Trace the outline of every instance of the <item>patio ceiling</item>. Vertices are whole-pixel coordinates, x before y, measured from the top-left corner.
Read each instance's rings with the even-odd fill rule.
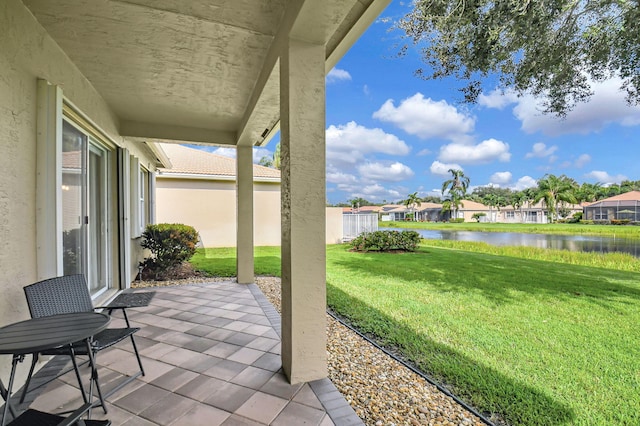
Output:
[[[169,140],[224,145],[260,145],[267,142],[279,124],[279,56],[288,39],[293,38],[326,46],[326,73],[331,69],[391,0],[193,0],[185,2],[170,0],[24,0],[24,4],[102,96],[119,120],[121,135],[132,138]]]

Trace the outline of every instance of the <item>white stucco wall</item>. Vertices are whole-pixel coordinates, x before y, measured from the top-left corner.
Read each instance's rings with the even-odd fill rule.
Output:
[[[158,176],[156,190],[156,214],[158,223],[181,223],[195,227],[199,231],[203,247],[234,247],[236,243],[236,206],[235,181],[217,181],[198,179],[171,178]],[[254,183],[254,246],[279,246],[281,242],[280,183],[259,183]],[[327,208],[327,244],[341,243],[342,238],[342,208]]]
[[[118,134],[118,121],[105,102],[60,48],[54,42],[19,0],[2,0],[0,5],[0,237],[3,243],[0,249],[0,263],[2,295],[0,299],[0,325],[28,318],[29,314],[22,288],[36,281],[36,108],[37,79],[43,79],[61,87],[66,98],[95,124],[115,144],[129,148],[131,152],[147,163],[150,159],[137,147],[126,143]],[[9,357],[0,357],[0,375],[5,378],[10,364]],[[111,234],[117,236],[117,229],[113,229]],[[117,265],[117,256],[113,259]]]

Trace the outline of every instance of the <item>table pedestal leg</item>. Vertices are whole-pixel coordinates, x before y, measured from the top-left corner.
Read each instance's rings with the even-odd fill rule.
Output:
[[[12,363],[12,367],[8,386],[6,390],[3,389],[4,393],[6,393],[5,404],[4,408],[2,421],[1,426],[5,426],[9,412],[10,406],[10,399],[14,381],[17,364],[25,355],[13,355]]]

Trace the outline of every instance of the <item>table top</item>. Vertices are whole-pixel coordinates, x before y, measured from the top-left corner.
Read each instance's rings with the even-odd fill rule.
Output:
[[[116,309],[119,308],[129,308],[144,307],[148,306],[155,293],[154,291],[150,291],[146,292],[125,292],[121,293],[112,301],[104,308]]]
[[[0,354],[28,354],[73,343],[87,338],[107,328],[111,318],[105,314],[92,312],[81,312],[79,313],[63,314],[26,320],[0,328]]]

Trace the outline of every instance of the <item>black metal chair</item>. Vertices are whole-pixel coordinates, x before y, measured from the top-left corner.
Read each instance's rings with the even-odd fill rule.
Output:
[[[94,309],[87,285],[83,275],[69,275],[41,281],[24,287],[26,297],[31,317],[35,318],[59,314],[90,311]],[[108,348],[125,339],[129,336],[141,371],[123,381],[109,392],[110,395],[137,377],[145,374],[133,334],[140,330],[134,326],[124,328],[109,328],[92,337],[92,349],[94,360],[99,351]],[[68,347],[57,348],[41,352],[42,355],[70,355],[81,391],[87,402],[75,356],[87,354],[86,342],[77,342]],[[26,381],[20,401],[23,402],[25,396],[28,391],[31,378],[39,355],[34,353],[31,367]],[[97,377],[91,379],[89,396],[91,395],[93,383],[95,380],[97,393],[105,414],[107,410],[104,400],[108,395],[103,395]],[[66,369],[61,375],[71,371]]]
[[[70,426],[74,425],[83,426],[111,426],[111,420],[84,420],[81,418],[87,410],[86,404],[81,409],[77,410],[67,417],[65,417],[40,411],[33,409],[29,409],[10,422],[7,426]]]

